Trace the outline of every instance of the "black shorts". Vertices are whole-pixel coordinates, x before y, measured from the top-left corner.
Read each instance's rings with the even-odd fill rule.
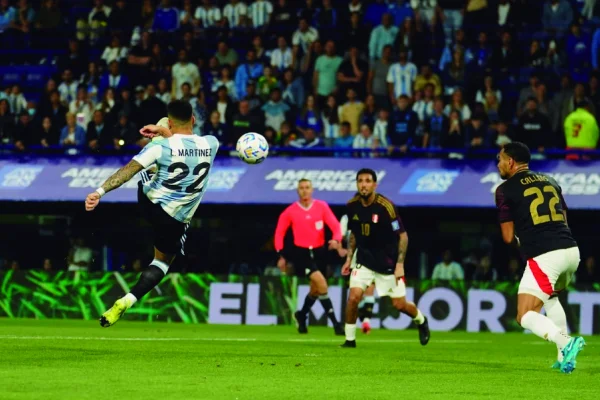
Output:
[[[138,202],[141,208],[143,216],[148,220],[152,228],[153,234],[154,247],[163,253],[173,255],[184,254],[184,245],[186,236],[186,232],[188,225],[175,219],[165,212],[160,205],[152,203],[143,192],[141,181],[138,190]]]
[[[308,277],[313,273],[317,271],[325,272],[328,260],[328,252],[327,248],[323,246],[318,248],[311,249],[294,246],[285,252],[285,257],[293,264],[296,275],[303,277],[304,276]]]

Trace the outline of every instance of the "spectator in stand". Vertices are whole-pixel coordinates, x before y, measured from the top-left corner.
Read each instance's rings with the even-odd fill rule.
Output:
[[[83,54],[84,53],[80,50],[80,46],[78,41],[74,39],[70,39],[69,41],[67,53],[58,57],[57,56],[56,66],[58,71],[63,71],[69,69],[73,72],[74,76],[79,77],[84,73],[88,64],[87,63],[88,56]]]
[[[444,141],[449,133],[449,119],[444,113],[444,101],[440,98],[434,99],[432,110],[432,114],[426,117],[424,121],[424,129],[423,142],[422,144],[423,148],[438,149],[442,147]]]
[[[246,96],[242,99],[248,101],[249,105],[251,111],[254,112],[259,110],[263,103],[260,97],[257,93],[256,83],[250,79],[246,87]]]
[[[397,106],[392,113],[390,120],[391,125],[389,133],[389,145],[388,150],[391,155],[398,151],[402,154],[406,154],[412,145],[415,138],[418,125],[418,117],[416,113],[410,109],[410,102],[409,97],[405,95],[401,95],[396,102]]]
[[[398,62],[391,65],[387,77],[388,89],[391,103],[394,104],[396,99],[401,95],[405,95],[411,98],[413,91],[413,87],[417,74],[417,67],[412,63],[408,62],[408,54],[405,52],[400,52]]]
[[[235,30],[243,21],[243,19],[247,17],[248,13],[248,8],[246,4],[242,1],[238,0],[230,0],[229,3],[224,6],[223,11],[223,16],[227,25],[231,30]]]
[[[391,59],[392,49],[392,45],[386,45],[383,49],[381,58],[377,60],[371,61],[367,83],[367,93],[372,94],[375,96],[377,107],[389,107],[389,91],[387,82],[387,78],[390,67],[392,64]]]
[[[338,90],[342,93],[345,93],[351,88],[355,90],[359,98],[364,98],[365,94],[367,76],[369,67],[367,62],[361,59],[358,47],[352,45],[349,50],[347,58],[341,63],[337,73],[337,77],[339,84]]]
[[[74,81],[72,71],[67,69],[62,72],[62,83],[58,87],[58,91],[60,95],[61,103],[68,105],[72,101],[76,99],[78,90],[79,82]]]
[[[176,7],[171,7],[171,0],[161,0],[161,5],[156,9],[152,26],[152,30],[155,32],[173,32],[179,29],[179,11]]]
[[[410,4],[413,10],[418,28],[421,30],[423,26],[434,32],[437,21],[437,0],[411,0]]]
[[[381,21],[384,14],[388,13],[389,6],[385,0],[375,0],[367,6],[365,13],[364,18],[365,23],[372,27],[375,27]],[[390,23],[394,22],[390,17]]]
[[[13,41],[14,48],[26,48],[30,46],[30,38],[35,18],[35,11],[29,4],[27,0],[19,0],[15,9],[14,17],[10,25],[12,29]],[[5,13],[4,18],[9,17]]]
[[[354,136],[352,147],[354,149],[368,149],[373,150],[376,146],[376,142],[371,130],[370,126],[366,124],[362,124],[360,127],[360,133]],[[360,157],[373,157],[374,153],[370,152],[360,152],[355,154]]]
[[[327,103],[322,112],[323,132],[324,142],[326,146],[331,146],[335,140],[339,135],[340,117],[341,107],[339,107],[337,103],[336,96],[330,95],[327,99]]]
[[[476,103],[485,103],[486,98],[489,94],[493,94],[499,103],[502,101],[502,91],[496,87],[492,74],[489,74],[484,77],[483,82],[483,86],[477,91],[475,99]]]
[[[347,13],[350,14],[354,14],[354,13],[358,15],[362,18],[363,14],[364,16],[364,11],[363,6],[361,2],[361,0],[350,0],[348,7]]]
[[[134,82],[140,84],[150,82],[152,78],[152,74],[150,69],[152,58],[152,46],[150,33],[146,31],[142,33],[140,41],[128,54],[127,59],[128,69]]]
[[[441,95],[443,87],[440,77],[434,73],[430,65],[426,64],[421,67],[421,73],[416,76],[414,83],[414,91],[420,91],[425,89],[426,85],[430,84],[433,85],[433,93],[436,97]]]
[[[146,138],[140,137],[138,130],[134,124],[130,120],[129,116],[124,112],[120,112],[117,124],[113,127],[113,143],[115,150],[120,150],[124,146],[135,146],[142,147],[149,142]]]
[[[287,37],[293,32],[295,26],[297,26],[296,9],[295,5],[290,5],[288,0],[277,0],[275,3],[271,23],[271,36],[275,36],[283,34]]]
[[[32,122],[32,119],[28,112],[23,111],[19,114],[18,121],[14,127],[13,134],[13,138],[15,147],[19,151],[24,151],[28,147],[35,143],[36,135],[35,128]]]
[[[72,246],[69,252],[67,257],[68,267],[68,271],[88,271],[92,264],[93,258],[93,253],[91,248],[87,246],[83,238],[76,238],[71,241]]]
[[[444,109],[444,113],[449,116],[451,111],[455,110],[459,113],[462,123],[468,124],[471,117],[471,110],[467,103],[464,100],[463,89],[458,88],[453,91],[450,103],[446,105]]]
[[[497,148],[502,148],[504,145],[512,142],[511,136],[512,136],[509,132],[509,127],[507,122],[500,120],[495,126],[495,132],[496,136],[494,142]]]
[[[539,70],[543,70],[546,54],[542,48],[539,40],[534,39],[531,43],[529,50],[525,57],[525,66],[531,67]]]
[[[48,107],[46,110],[42,110],[42,117],[49,116],[52,120],[52,125],[59,127],[65,126],[66,123],[65,116],[68,111],[66,107],[62,105],[58,91],[53,91],[50,95],[50,102]]]
[[[167,111],[166,104],[157,96],[156,87],[151,84],[147,86],[146,94],[146,98],[142,102],[140,106],[141,120],[141,124],[145,125],[156,122],[156,116],[161,115],[166,115]],[[198,117],[197,112],[195,112],[197,119]]]
[[[434,95],[433,94],[433,85],[429,84],[425,87],[425,90],[417,92],[415,98],[412,108],[417,114],[419,118],[419,125],[420,123],[419,131],[421,131],[425,121],[433,112]]]
[[[442,144],[444,148],[453,150],[460,149],[464,148],[465,140],[465,128],[461,118],[460,112],[456,110],[452,110],[452,111],[448,113],[449,127],[447,136],[442,139]]]
[[[485,121],[485,114],[475,113],[472,118],[470,124],[466,126],[465,133],[465,139],[464,148],[471,150],[476,150],[488,148],[490,147],[490,132],[487,124]]]
[[[566,33],[570,25],[573,21],[573,11],[568,1],[564,0],[547,0],[543,9],[542,21],[545,32],[551,37],[556,38],[562,38]]]
[[[305,18],[301,18],[298,22],[298,29],[294,33],[292,37],[292,44],[294,47],[294,53],[297,54],[301,50],[303,55],[309,50],[312,43],[319,39],[319,31],[312,27],[309,23]]]
[[[399,28],[392,25],[392,18],[390,14],[384,14],[381,19],[381,25],[377,26],[371,33],[369,43],[369,56],[370,60],[376,60],[382,57],[383,48],[387,45],[393,45],[399,32]]]
[[[544,149],[551,147],[555,144],[555,140],[550,136],[552,131],[550,122],[547,116],[539,112],[537,100],[533,97],[527,100],[525,112],[519,118],[516,133],[515,140],[524,143],[533,151],[544,152]]]
[[[335,49],[335,45],[333,41],[328,41],[325,45],[325,54],[320,56],[319,57],[316,62],[313,77],[313,87],[316,94],[319,98],[318,102],[322,106],[326,101],[326,97],[333,93],[336,87],[336,81],[337,73],[342,62],[342,58],[336,55]]]
[[[227,87],[222,86],[217,89],[217,93],[216,102],[214,107],[220,114],[222,123],[228,123],[229,119],[234,112],[235,107],[233,102],[228,95]]]
[[[578,104],[582,103],[587,102],[592,114],[594,115],[596,114],[596,110],[593,105],[587,97],[585,91],[585,86],[581,83],[575,84],[575,86],[571,95],[565,98],[562,103],[560,111],[560,129],[562,130],[563,125],[562,124],[565,120],[569,114],[576,110]]]
[[[368,54],[368,49],[370,37],[370,31],[369,27],[365,26],[360,18],[359,14],[355,12],[350,15],[349,25],[345,30],[343,36],[340,38],[341,48],[344,51],[348,50],[351,46],[356,46],[359,50],[361,54]]]
[[[189,83],[185,82],[181,85],[181,97],[176,100],[180,100],[189,102],[194,96],[191,91],[191,86]]]
[[[570,29],[570,33],[567,35],[566,44],[566,51],[569,67],[573,70],[589,68],[591,64],[591,40],[589,36],[586,32],[582,32],[581,27],[577,24],[573,24]]]
[[[129,9],[125,0],[115,0],[115,6],[112,10],[109,16],[108,22],[108,26],[112,35],[122,35],[122,37],[130,37],[132,32],[132,25],[131,16],[133,15],[132,10]]]
[[[438,5],[440,10],[440,14],[443,25],[444,34],[447,45],[451,43],[456,31],[462,27],[463,23],[463,16],[466,3],[466,0],[437,0]]]
[[[81,147],[85,146],[86,140],[86,131],[82,127],[77,124],[76,115],[70,112],[66,113],[66,126],[63,127],[60,135],[59,142],[60,145],[66,147]]]
[[[261,107],[264,112],[265,118],[265,126],[270,127],[276,131],[279,131],[282,123],[286,120],[286,114],[290,111],[290,107],[286,103],[282,101],[281,95],[281,91],[279,88],[275,88],[271,91],[270,100]]]
[[[465,58],[466,62],[473,70],[479,74],[484,73],[493,66],[489,64],[492,57],[493,51],[492,47],[488,44],[488,36],[486,32],[479,32],[477,46],[470,48],[465,51]]]
[[[521,23],[520,19],[522,15],[522,13],[526,13],[526,10],[520,9],[519,4],[510,0],[499,0],[494,10],[494,20],[500,28],[505,29],[514,29],[518,28]],[[538,16],[539,19],[539,13]]]
[[[235,87],[238,98],[242,99],[246,94],[246,88],[249,80],[254,80],[259,78],[263,73],[263,64],[256,62],[256,54],[254,49],[248,49],[246,57],[246,63],[240,65],[237,69],[235,77]]]
[[[431,279],[435,281],[460,281],[464,280],[464,274],[462,266],[457,262],[453,260],[453,256],[451,250],[444,250],[442,257],[442,261],[434,267]]]
[[[323,40],[336,40],[340,36],[338,30],[341,24],[341,16],[332,4],[332,0],[322,0],[322,7],[318,8],[315,16],[314,17],[314,26],[321,32]]]
[[[340,123],[339,136],[333,141],[333,146],[337,149],[353,149],[354,137],[350,133],[350,124],[346,122]],[[351,152],[336,152],[334,157],[347,157],[351,155]]]
[[[491,257],[488,255],[482,257],[478,266],[477,266],[473,276],[473,281],[477,281],[496,282],[498,275],[496,269],[491,266]]]
[[[99,93],[99,89],[101,77],[99,68],[95,62],[90,62],[87,67],[87,71],[82,75],[80,79],[80,83],[86,86],[91,100],[96,101],[98,100]]]
[[[273,11],[273,7],[270,1],[264,0],[255,0],[248,8],[248,15],[251,21],[252,21],[252,25],[256,30],[264,32],[268,29]]]
[[[591,105],[586,99],[577,104],[575,111],[568,115],[564,122],[564,131],[567,150],[595,150],[598,146],[598,141],[600,133],[597,121],[594,115],[591,111]],[[569,159],[579,159],[578,154],[571,154],[566,157]]]
[[[470,37],[474,36],[477,31],[484,29],[488,29],[491,22],[490,18],[492,15],[488,0],[467,0],[464,12],[464,16],[463,29],[465,29]]]
[[[269,66],[265,66],[263,69],[263,75],[258,79],[257,86],[257,91],[260,98],[262,102],[267,101],[270,95],[271,91],[275,88],[279,86],[278,80],[273,73],[273,69]]]
[[[39,11],[36,16],[35,22],[36,34],[38,44],[43,44],[39,42],[44,38],[52,37],[57,38],[57,30],[62,22],[62,14],[55,0],[43,0]]]
[[[227,88],[228,94],[232,101],[236,102],[239,98],[237,94],[235,82],[231,77],[231,69],[227,64],[221,68],[221,72],[219,78],[213,81],[211,91],[212,93],[216,93],[217,89],[222,86],[224,86]]]
[[[301,77],[296,77],[293,70],[290,68],[284,71],[283,75],[283,79],[281,83],[282,93],[282,97],[285,102],[290,106],[292,110],[300,108],[304,103],[305,99],[305,91],[303,83]]]
[[[270,64],[277,72],[281,72],[287,68],[293,67],[294,63],[294,56],[291,48],[287,44],[285,37],[279,36],[277,40],[277,48],[271,52],[271,59]]]
[[[14,118],[10,111],[9,102],[5,99],[0,99],[0,144],[4,145],[9,144],[13,141],[14,127]]]
[[[248,101],[244,100],[239,102],[238,111],[231,119],[229,125],[231,128],[231,137],[229,137],[229,146],[233,146],[242,135],[248,132],[260,132],[264,131],[264,120],[263,116],[256,113],[251,113]]]
[[[43,117],[41,125],[39,132],[37,136],[39,141],[39,145],[46,148],[52,146],[57,145],[59,141],[60,133],[57,128],[52,125],[52,120],[48,117]]]
[[[375,122],[373,130],[373,134],[375,142],[377,148],[388,148],[388,139],[389,137],[391,124],[389,122],[390,114],[388,109],[384,108],[379,110],[377,119]]]
[[[116,100],[115,93],[114,89],[110,88],[106,90],[102,102],[97,105],[96,110],[99,110],[103,112],[105,117],[107,120],[109,127],[116,122],[116,118],[113,120],[115,110],[117,105]]]
[[[109,72],[105,74],[100,78],[99,87],[99,94],[103,95],[109,87],[110,88],[119,91],[130,86],[128,77],[120,72],[119,62],[113,60],[109,65]]]
[[[229,142],[227,138],[227,125],[220,122],[221,118],[218,111],[214,110],[210,115],[209,122],[204,126],[203,133],[205,135],[211,135],[216,137],[219,141],[220,145],[226,146]]]
[[[501,34],[501,42],[499,46],[497,46],[492,55],[490,63],[499,73],[501,77],[508,78],[520,64],[520,54],[514,47],[512,41],[512,35],[508,31]]]
[[[229,65],[233,68],[236,68],[238,61],[238,56],[236,52],[228,46],[225,41],[218,42],[217,52],[215,56],[219,62],[220,65]]]
[[[525,87],[520,90],[519,99],[517,104],[517,108],[516,112],[518,116],[525,111],[526,102],[531,98],[535,97],[537,86],[539,85],[540,81],[538,74],[535,72],[530,75],[529,80],[529,86]]]
[[[121,46],[121,42],[118,36],[114,36],[111,40],[110,45],[105,48],[102,54],[101,58],[105,63],[107,65],[114,61],[116,61],[120,63],[127,59],[128,52],[128,48],[124,46]]]
[[[195,97],[190,102],[195,116],[196,122],[193,127],[193,134],[200,136],[204,135],[203,134],[203,128],[206,123],[208,119],[208,108],[206,104],[206,101],[204,92],[200,90]]]
[[[27,111],[27,101],[18,84],[14,84],[10,89],[10,93],[7,97],[10,107],[11,113],[14,115],[19,115],[23,111]]]
[[[187,52],[184,50],[179,50],[178,55],[178,62],[173,65],[171,73],[172,84],[171,93],[173,99],[178,99],[182,97],[181,87],[183,83],[187,83],[191,85],[191,92],[194,96],[201,87],[200,73],[198,68],[194,63],[189,62]]]
[[[378,110],[377,105],[376,107],[375,99],[373,95],[367,95],[364,102],[364,109],[361,116],[360,120],[360,124],[366,124],[370,126],[370,127],[374,127],[375,122],[377,118]]]
[[[169,90],[167,80],[163,78],[163,79],[159,80],[158,85],[158,92],[157,96],[165,105],[171,102],[172,98],[171,92]]]
[[[69,112],[73,113],[77,118],[77,123],[85,129],[88,125],[90,120],[91,120],[94,109],[94,104],[89,100],[87,91],[86,86],[80,85],[77,90],[77,95],[75,99],[69,103]]]
[[[357,99],[357,93],[353,88],[349,88],[346,93],[347,101],[341,108],[340,117],[341,122],[349,122],[351,126],[351,134],[356,135],[359,131],[359,123],[361,119],[362,114],[365,108],[364,103]]]
[[[86,136],[86,140],[88,147],[92,150],[97,151],[104,147],[111,146],[113,145],[113,138],[111,130],[105,123],[104,113],[99,110],[94,112],[92,120],[88,125]]]
[[[143,0],[142,3],[141,18],[141,22],[140,24],[143,30],[151,30],[154,23],[155,9],[154,2],[151,0]]]
[[[316,133],[313,128],[308,128],[303,130],[302,137],[292,141],[288,144],[292,147],[303,149],[307,149],[315,147],[319,147],[322,145],[321,140],[317,137]]]
[[[446,85],[446,95],[451,94],[455,87],[464,87],[468,84],[466,79],[468,75],[466,70],[465,57],[463,50],[460,48],[456,48],[452,55],[452,61],[444,67],[445,76],[444,81]]]
[[[296,121],[296,126],[299,132],[303,135],[306,130],[310,129],[319,134],[323,132],[323,123],[321,119],[321,114],[318,106],[314,96],[310,95],[306,97],[306,101],[302,110]]]
[[[217,34],[223,25],[223,21],[220,9],[214,5],[212,3],[210,0],[202,0],[202,5],[196,8],[194,16],[195,24],[201,27],[204,32],[204,37],[209,37],[210,35]]]

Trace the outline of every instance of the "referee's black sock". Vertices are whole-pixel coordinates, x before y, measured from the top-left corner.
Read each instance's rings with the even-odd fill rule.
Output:
[[[302,313],[307,315],[316,301],[318,297],[314,297],[309,294],[308,294],[305,299],[302,309],[300,310]]]
[[[338,322],[336,317],[335,314],[332,303],[327,293],[326,295],[321,295],[320,294],[319,299],[326,312],[328,317],[331,321],[334,326],[338,325]]]
[[[130,292],[132,294],[139,300],[146,294],[159,284],[164,277],[169,267],[169,265],[161,261],[154,259],[148,268],[142,272],[138,281]]]

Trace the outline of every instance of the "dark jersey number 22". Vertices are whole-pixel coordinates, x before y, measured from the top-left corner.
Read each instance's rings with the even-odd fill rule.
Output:
[[[163,186],[171,190],[180,191],[183,189],[183,185],[178,185],[177,183],[184,179],[189,175],[190,171],[189,167],[185,163],[180,162],[169,165],[168,172],[172,173],[178,170],[182,170],[177,175],[163,182]],[[211,163],[205,162],[199,164],[193,169],[192,174],[198,177],[192,184],[185,189],[185,193],[197,193],[203,191],[197,187],[205,180],[209,172],[210,164]]]

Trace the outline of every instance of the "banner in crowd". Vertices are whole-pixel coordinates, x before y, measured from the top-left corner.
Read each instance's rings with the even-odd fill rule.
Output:
[[[309,289],[307,281],[286,277],[245,277],[231,276],[223,278],[209,274],[173,274],[168,275],[157,288],[141,299],[123,317],[130,320],[247,325],[293,325],[292,313],[301,306]],[[68,272],[49,273],[42,271],[15,272],[9,271],[0,275],[0,317],[19,318],[69,318],[91,320],[96,319],[137,282],[137,274]],[[431,329],[438,331],[465,330],[470,332],[489,331],[496,332],[521,331],[515,320],[516,312],[517,282],[474,283],[458,282],[448,286],[439,286],[430,281],[420,281],[408,285],[406,298],[415,302],[428,318]],[[570,329],[587,335],[600,333],[600,320],[597,316],[600,304],[600,283],[585,287],[573,287],[561,294],[561,301],[565,308]],[[373,327],[397,330],[410,328],[412,320],[392,308],[389,299],[378,299],[371,322]],[[347,297],[347,286],[344,280],[330,281],[329,294],[337,315],[341,317]],[[322,307],[318,304],[313,307],[310,322],[311,326],[329,323]]]
[[[295,158],[272,157],[258,165],[248,165],[235,158],[218,158],[213,166],[204,202],[213,203],[287,204],[296,200],[296,184],[301,177],[313,180],[317,197],[336,205],[344,205],[355,192],[355,173],[365,166],[378,172],[379,191],[400,206],[473,207],[494,207],[494,190],[502,181],[498,174],[495,160],[477,160],[403,159],[397,160],[365,158]],[[94,157],[82,156],[50,158],[7,158],[0,160],[0,201],[82,201],[89,192],[97,188],[120,167],[129,161],[131,157]],[[532,161],[531,168],[552,175],[562,187],[568,206],[575,209],[600,209],[600,161],[580,162],[560,160]],[[136,202],[137,177],[121,189],[111,193],[102,201],[115,202]]]

